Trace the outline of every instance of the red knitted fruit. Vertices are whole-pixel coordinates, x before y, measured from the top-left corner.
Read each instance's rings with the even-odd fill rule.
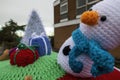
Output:
[[[10,64],[12,65],[16,65],[17,64],[19,66],[23,66],[24,67],[28,65],[28,64],[32,64],[35,60],[37,60],[39,56],[38,52],[36,50],[33,54],[32,50],[28,49],[22,49],[21,51],[20,49],[17,55],[16,53],[18,50],[15,50],[11,52],[10,57]],[[36,59],[35,57],[36,55]]]

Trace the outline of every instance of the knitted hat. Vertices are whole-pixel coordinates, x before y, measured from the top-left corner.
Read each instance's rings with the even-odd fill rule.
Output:
[[[37,35],[36,33],[33,33],[32,36],[29,41],[29,45],[31,46],[35,46],[35,47],[38,52],[40,56],[49,55],[51,54],[51,48],[52,50],[51,45],[51,44],[48,37],[45,35],[43,34],[45,33],[41,33],[41,35]]]
[[[44,27],[41,20],[38,15],[36,11],[33,10],[32,12],[29,20],[25,30],[25,34],[22,39],[21,42],[22,43],[26,44],[27,46],[29,43],[29,39],[30,39],[32,34],[33,34],[35,31],[37,35],[39,35],[44,32],[46,36],[46,34],[44,28]]]
[[[114,48],[120,45],[120,21],[119,23],[120,17],[120,0],[104,0],[92,6],[90,10],[85,12],[81,15],[81,19],[80,28],[81,31],[87,38],[92,39],[93,39],[99,43],[100,43],[101,46],[105,49],[109,50]]]

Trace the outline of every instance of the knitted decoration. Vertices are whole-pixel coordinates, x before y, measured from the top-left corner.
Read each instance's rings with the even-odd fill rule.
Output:
[[[51,44],[47,36],[43,34],[39,35],[36,35],[35,32],[32,36],[32,38],[30,38],[29,45],[32,46],[36,46],[36,50],[37,50],[40,56],[49,55],[51,54],[51,48],[52,50],[51,45]]]
[[[98,76],[102,74],[108,73],[112,71],[114,66],[114,60],[112,56],[106,51],[101,48],[100,45],[95,42],[95,41],[87,39],[81,32],[78,28],[77,30],[76,30],[72,33],[72,37],[67,40],[63,45],[60,50],[58,56],[58,62],[64,70],[71,74],[76,75],[74,76],[87,77]],[[67,56],[66,54],[67,52]]]
[[[120,14],[119,16],[120,11],[119,6],[120,8],[120,0],[104,0],[94,5],[92,6],[94,7],[91,7],[90,11],[89,11],[82,13],[84,14],[82,14],[80,19],[81,19],[80,27],[79,27],[81,31],[87,38],[92,39],[93,39],[99,43],[104,49],[109,50],[113,49],[118,46],[120,45],[120,33],[119,35],[120,31],[120,24],[119,19],[120,21]],[[96,22],[98,23],[94,25],[92,25],[88,24],[91,23],[93,23],[94,19],[95,20],[97,20]],[[97,19],[96,19],[94,13],[93,15],[93,12],[98,12],[96,13],[95,14],[96,14],[96,18],[98,14],[99,18]],[[89,23],[82,20],[82,18],[85,18],[85,20],[90,21]],[[88,13],[88,12],[89,12],[89,16]]]
[[[98,76],[107,73],[111,72],[113,69],[114,64],[114,60],[113,57],[106,51],[113,49],[119,45],[120,45],[120,34],[119,36],[120,28],[120,22],[119,24],[120,17],[119,15],[120,11],[119,6],[120,8],[120,0],[104,0],[92,6],[90,10],[83,13],[80,18],[81,18],[81,21],[80,26],[77,31],[76,29],[73,33],[71,37],[66,41],[65,42],[60,49],[58,56],[58,62],[65,71],[75,76],[81,77],[85,77]]]
[[[80,80],[80,78],[74,76],[69,74],[67,74],[57,79],[58,80]]]
[[[21,42],[22,43],[26,44],[27,46],[29,43],[29,39],[30,39],[32,34],[33,34],[35,31],[37,35],[40,35],[43,31],[45,34],[46,35],[44,28],[44,27],[41,20],[38,15],[36,11],[33,10],[32,12],[29,20],[27,26],[25,30],[25,34],[22,39]]]
[[[51,52],[53,53],[49,56],[44,56],[40,58],[35,62],[34,63],[27,66],[23,68],[24,67],[11,66],[9,62],[9,60],[3,61],[0,62],[0,80],[23,80],[28,75],[32,76],[32,79],[35,80],[119,80],[120,78],[120,70],[116,68],[115,69],[114,71],[108,74],[106,74],[99,76],[95,78],[80,78],[73,76],[69,74],[65,74],[65,72],[60,68],[58,64],[56,64],[57,62],[57,53]]]
[[[54,80],[58,79],[58,78],[63,76],[64,74],[65,76],[65,72],[61,69],[57,63],[57,53],[51,52],[53,53],[49,56],[47,55],[40,58],[32,64],[29,65],[23,68],[24,67],[11,66],[9,62],[9,60],[1,62],[0,63],[0,80],[23,80],[25,76],[29,75],[32,76],[33,80]]]
[[[38,56],[38,52],[33,49],[31,48],[33,47],[28,47],[24,44],[20,43],[22,44],[19,44],[17,50],[15,50],[11,51],[10,56],[10,61],[11,65],[16,65],[17,63],[17,66],[21,66],[25,67],[26,65],[31,64],[38,59],[39,55]]]

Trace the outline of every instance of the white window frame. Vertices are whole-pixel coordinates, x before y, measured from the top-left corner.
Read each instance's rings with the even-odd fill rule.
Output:
[[[61,3],[60,6],[60,13],[61,15],[67,13],[68,13],[68,0],[64,3]],[[61,7],[65,6],[66,4],[67,6],[67,10],[61,12]]]
[[[78,9],[86,6],[86,2],[85,2],[85,4],[81,6],[78,6],[78,0],[76,0],[76,7]],[[85,1],[86,1],[86,0]]]
[[[68,2],[68,0],[63,0],[65,1],[61,2],[62,3]]]
[[[89,2],[88,1],[88,0],[87,1],[87,5],[93,4],[100,1],[101,0],[97,0]]]

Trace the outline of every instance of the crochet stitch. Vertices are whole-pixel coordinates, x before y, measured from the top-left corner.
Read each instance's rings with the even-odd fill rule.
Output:
[[[51,44],[48,37],[47,36],[43,34],[39,35],[34,34],[34,36],[30,38],[29,43],[30,46],[37,46],[35,47],[38,52],[40,56],[49,55],[51,54],[51,48],[52,50],[51,45]]]
[[[72,34],[73,39],[75,43],[75,47],[72,47],[74,48],[70,51],[69,58],[69,64],[71,68],[74,72],[79,73],[82,68],[78,66],[82,64],[77,61],[76,62],[76,58],[82,54],[87,54],[92,60],[94,62],[92,67],[91,72],[93,76],[96,76],[110,72],[113,70],[114,62],[114,58],[110,55],[111,54],[101,48],[95,41],[91,40],[88,41],[86,37],[83,35],[79,29],[75,30]]]
[[[120,11],[119,6],[120,8],[120,0],[103,0],[92,6],[90,10],[85,12],[80,16],[81,22],[79,28],[73,32],[72,36],[67,39],[61,47],[59,51],[58,58],[58,63],[66,72],[78,77],[82,77],[84,78],[94,76],[98,76],[102,74],[111,72],[113,69],[114,64],[114,60],[112,56],[106,51],[111,50],[120,45],[120,36],[119,34],[120,30],[119,25],[120,27],[119,19],[120,21],[120,17],[119,15]]]
[[[41,20],[38,15],[36,11],[33,10],[32,12],[29,20],[25,30],[25,34],[22,39],[21,42],[22,43],[26,44],[27,46],[29,43],[29,39],[30,39],[32,34],[33,34],[35,31],[37,35],[39,35],[44,32],[46,36],[46,33],[44,29],[44,27]]]
[[[120,11],[119,6],[120,8],[120,0],[105,0],[101,1],[94,5],[90,8],[92,10],[82,13],[81,16],[80,20],[81,20],[80,26],[79,28],[81,31],[87,38],[92,39],[98,42],[104,49],[109,50],[113,49],[119,46],[120,44],[120,34],[119,36],[120,30],[120,24],[119,19],[120,21],[120,14],[119,16]],[[97,23],[96,25],[90,25],[84,21],[82,21],[82,17],[87,18],[85,19],[88,20],[92,23],[92,19],[95,20],[93,16],[92,17],[93,12],[96,11],[98,16],[99,16],[99,20],[98,18]],[[87,15],[88,13],[89,11],[89,15],[90,13],[91,15],[87,16],[84,17],[83,13],[84,15],[85,14]]]
[[[15,51],[14,48],[12,52],[11,50],[10,57],[10,61],[11,65],[16,65],[17,64],[19,66],[23,66],[24,67],[28,65],[29,64],[31,64],[38,59],[39,56],[37,51],[36,50],[32,48],[32,46],[29,47],[22,43],[20,43]]]
[[[57,63],[57,53],[53,52],[52,53],[50,56],[47,55],[40,58],[32,64],[28,65],[29,66],[23,67],[11,66],[9,62],[9,60],[1,62],[0,63],[0,80],[23,80],[26,75],[31,75],[33,78],[33,80],[54,80],[58,79],[58,78],[63,76],[64,74],[65,76],[65,72],[61,69]]]

